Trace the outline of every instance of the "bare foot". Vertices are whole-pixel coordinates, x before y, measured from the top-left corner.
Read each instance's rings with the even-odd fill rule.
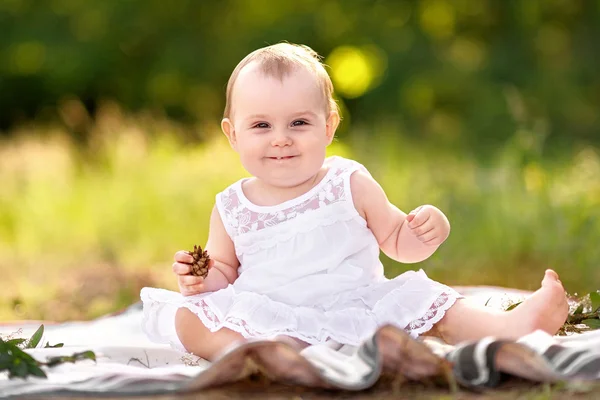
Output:
[[[519,336],[530,333],[536,330],[542,330],[552,335],[556,334],[559,329],[564,323],[568,315],[569,307],[564,288],[556,272],[552,270],[547,269],[540,288],[518,306],[507,313],[509,324],[514,331]]]
[[[478,340],[484,337],[491,336],[501,339],[514,340],[537,330],[542,330],[550,334],[554,335],[564,323],[568,315],[569,307],[564,289],[556,273],[551,270],[547,270],[541,284],[541,288],[529,296],[517,307],[510,311],[502,311],[472,303],[465,299],[458,299],[428,334],[437,337],[450,344],[455,344],[465,341]]]

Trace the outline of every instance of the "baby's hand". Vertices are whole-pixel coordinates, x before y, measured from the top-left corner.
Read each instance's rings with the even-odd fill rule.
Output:
[[[189,296],[205,292],[204,281],[203,277],[190,275],[193,258],[187,251],[178,251],[174,257],[175,261],[172,266],[172,270],[177,276],[178,280],[178,284],[180,291],[183,296]],[[213,264],[213,259],[208,262]],[[209,268],[213,265],[209,264]]]
[[[440,210],[433,206],[429,205],[423,205],[410,212],[406,218],[410,230],[423,244],[437,246],[444,242],[448,236],[450,231],[450,225],[448,220],[446,217]]]

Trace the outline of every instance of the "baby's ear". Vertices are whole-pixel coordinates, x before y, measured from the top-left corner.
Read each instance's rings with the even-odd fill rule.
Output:
[[[232,148],[236,150],[236,144],[237,144],[234,126],[229,118],[224,118],[221,123],[221,127],[223,132],[227,138]]]
[[[329,116],[326,122],[326,135],[328,139],[329,143],[331,143],[335,135],[335,133],[340,122],[340,117],[338,113],[339,112],[333,111],[329,114]]]

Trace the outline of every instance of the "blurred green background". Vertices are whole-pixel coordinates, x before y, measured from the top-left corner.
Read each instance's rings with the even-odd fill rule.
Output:
[[[353,157],[368,167],[396,205],[407,212],[420,204],[435,204],[447,213],[452,224],[452,235],[433,257],[419,265],[403,265],[384,259],[389,278],[407,269],[423,267],[431,277],[449,284],[488,284],[530,289],[538,287],[545,267],[556,268],[570,293],[600,289],[600,116],[600,51],[600,0],[422,0],[418,1],[314,0],[230,0],[217,2],[137,0],[1,0],[0,15],[0,319],[69,319],[94,317],[137,301],[140,287],[148,285],[177,289],[170,268],[175,251],[205,243],[210,211],[216,193],[246,174],[219,131],[226,81],[236,64],[253,49],[282,41],[307,44],[323,55],[335,84],[344,119],[331,153]]]

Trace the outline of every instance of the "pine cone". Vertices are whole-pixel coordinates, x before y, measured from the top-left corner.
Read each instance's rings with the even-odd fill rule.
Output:
[[[194,260],[191,266],[191,270],[190,275],[199,276],[205,278],[208,274],[209,267],[209,263],[210,259],[208,253],[199,246],[194,245],[194,250],[188,252],[193,258]]]

